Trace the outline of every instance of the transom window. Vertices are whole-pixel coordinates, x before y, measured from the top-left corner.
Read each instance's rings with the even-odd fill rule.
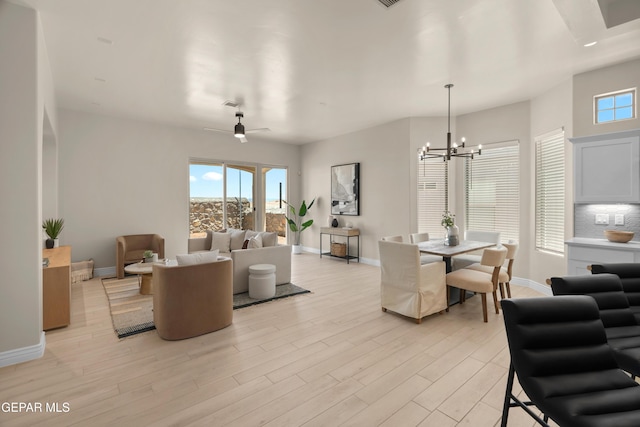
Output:
[[[597,124],[630,119],[635,118],[636,102],[636,88],[599,95],[594,97],[594,121]]]

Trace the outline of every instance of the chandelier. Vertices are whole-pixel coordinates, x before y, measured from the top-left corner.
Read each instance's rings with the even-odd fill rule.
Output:
[[[450,121],[451,117],[450,110],[450,91],[454,84],[447,84],[444,86],[448,91],[448,120],[447,143],[446,148],[430,148],[430,143],[428,142],[423,147],[418,149],[418,155],[420,160],[422,161],[428,158],[441,158],[445,161],[451,160],[452,157],[460,157],[473,159],[475,154],[481,155],[482,147],[480,144],[478,147],[478,151],[476,152],[472,149],[469,151],[465,151],[465,137],[461,138],[461,144],[453,143],[453,145],[451,140]]]

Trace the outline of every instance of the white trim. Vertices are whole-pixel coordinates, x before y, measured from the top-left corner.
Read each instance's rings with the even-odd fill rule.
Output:
[[[536,282],[530,279],[513,277],[510,283],[530,288],[547,296],[551,296],[553,295],[550,287],[546,285]]]
[[[46,343],[45,332],[41,332],[40,341],[38,344],[31,346],[10,350],[0,353],[0,368],[3,367],[25,362],[36,359],[41,358],[44,354]]]

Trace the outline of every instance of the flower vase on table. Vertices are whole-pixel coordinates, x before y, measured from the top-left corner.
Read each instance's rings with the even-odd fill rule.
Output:
[[[445,229],[445,234],[444,245],[451,246],[455,246],[459,244],[459,230],[457,225],[455,225],[455,215],[448,211],[443,213],[442,218],[441,224]]]

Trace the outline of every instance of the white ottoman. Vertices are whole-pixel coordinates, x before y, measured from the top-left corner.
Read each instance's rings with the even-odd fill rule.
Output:
[[[257,264],[249,267],[249,297],[255,299],[265,299],[275,296],[275,281],[276,277],[275,275],[276,269],[275,265],[269,264]]]

